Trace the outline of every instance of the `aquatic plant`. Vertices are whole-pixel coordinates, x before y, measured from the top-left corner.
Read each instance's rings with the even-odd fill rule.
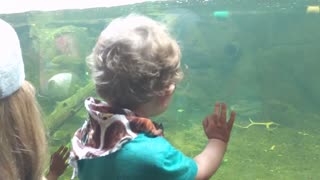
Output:
[[[255,122],[250,118],[249,117],[250,124],[246,125],[247,126],[242,126],[237,124],[233,125],[236,127],[243,128],[248,128],[252,126],[266,126],[264,127],[268,130],[272,130],[276,129],[279,125],[279,124],[272,121],[264,122]]]

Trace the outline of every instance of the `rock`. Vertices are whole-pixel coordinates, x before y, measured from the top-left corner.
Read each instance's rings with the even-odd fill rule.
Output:
[[[71,95],[73,92],[75,88],[73,88],[71,87],[75,85],[75,80],[77,79],[74,74],[70,73],[60,73],[51,77],[48,81],[48,90],[47,95],[51,98],[59,100],[64,99]]]

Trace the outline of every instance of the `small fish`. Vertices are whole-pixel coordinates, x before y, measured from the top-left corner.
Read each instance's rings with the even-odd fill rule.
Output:
[[[270,149],[270,150],[274,150],[276,146],[274,145],[272,145]]]
[[[183,109],[179,109],[176,111],[180,113],[186,111]]]
[[[304,136],[308,136],[309,134],[305,132],[300,131],[297,133]]]

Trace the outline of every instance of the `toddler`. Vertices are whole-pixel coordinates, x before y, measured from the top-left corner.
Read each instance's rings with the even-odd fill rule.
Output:
[[[90,97],[85,100],[85,106],[88,113],[88,118],[81,128],[77,130],[72,140],[72,148],[71,163],[79,179],[101,180],[106,179],[123,179],[127,180],[134,179],[140,180],[147,179],[178,180],[209,179],[218,168],[224,155],[236,114],[231,112],[230,120],[226,122],[226,105],[222,103],[216,103],[213,114],[209,115],[203,122],[204,131],[208,138],[208,144],[200,154],[193,158],[188,157],[171,145],[163,136],[162,125],[152,122],[149,118],[160,114],[166,110],[176,87],[183,75],[180,65],[181,55],[179,45],[170,35],[165,26],[147,17],[139,15],[130,15],[126,17],[113,20],[101,33],[91,54],[87,59],[96,88],[97,93],[101,100]]]

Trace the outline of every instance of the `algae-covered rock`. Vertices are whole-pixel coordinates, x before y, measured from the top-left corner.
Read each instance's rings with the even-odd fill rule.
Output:
[[[50,66],[50,71],[54,73],[61,72],[71,72],[77,76],[81,78],[86,78],[86,68],[85,58],[80,56],[76,56],[63,54],[55,57],[48,63],[48,69]]]
[[[51,60],[51,64],[52,63],[56,65],[63,66],[61,67],[65,66],[76,65],[82,64],[81,59],[75,56],[68,55],[62,54],[64,55],[59,55],[55,57]]]
[[[81,107],[83,107],[83,102],[86,98],[94,93],[94,84],[95,83],[91,82],[86,85],[86,86],[79,89],[71,96],[68,98],[62,101],[58,102],[54,111],[45,118],[45,124],[48,129],[50,135],[51,135],[61,127],[68,119],[69,118],[78,112]]]
[[[86,74],[86,68],[85,57],[88,53],[91,46],[89,46],[88,42],[90,38],[87,31],[87,28],[83,27],[70,26],[54,27],[48,27],[35,24],[31,27],[30,32],[30,36],[33,41],[33,46],[35,50],[38,55],[39,61],[38,69],[40,78],[40,92],[42,95],[47,88],[49,79],[56,74],[67,72],[74,74],[80,77]]]
[[[48,81],[48,87],[46,95],[51,98],[58,100],[60,100],[64,99],[73,94],[76,90],[78,86],[79,80],[77,76],[71,73],[60,73],[51,77]]]

